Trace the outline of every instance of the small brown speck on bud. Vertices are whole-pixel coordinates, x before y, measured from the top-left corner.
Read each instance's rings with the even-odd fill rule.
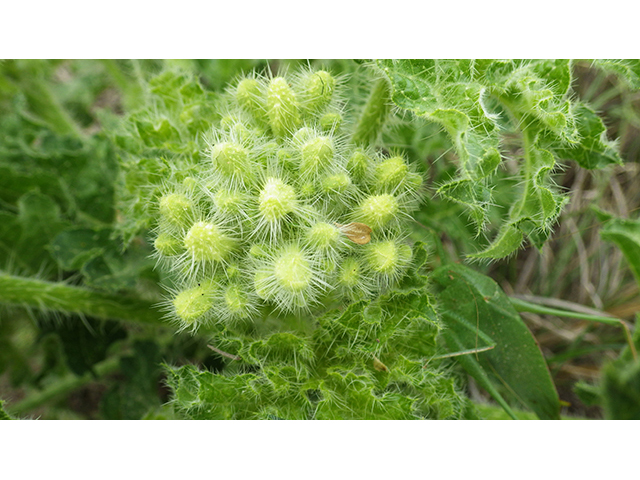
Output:
[[[350,240],[359,245],[364,245],[370,242],[372,229],[367,225],[363,223],[353,222],[346,225],[335,224],[340,230],[340,231],[347,236]]]

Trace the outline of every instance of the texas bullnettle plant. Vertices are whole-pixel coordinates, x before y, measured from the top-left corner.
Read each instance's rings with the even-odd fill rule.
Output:
[[[417,206],[422,179],[400,154],[388,157],[371,148],[355,146],[343,128],[338,81],[326,71],[304,71],[298,75],[243,78],[231,89],[223,107],[224,117],[207,135],[207,144],[196,174],[178,182],[167,181],[158,202],[159,219],[154,243],[159,262],[177,278],[169,303],[172,319],[182,328],[194,330],[204,324],[253,322],[266,308],[302,316],[332,303],[370,298],[397,284],[412,259],[411,247],[404,241],[410,214]]]
[[[234,359],[235,374],[217,375],[187,367],[171,370],[169,383],[175,390],[174,404],[188,415],[209,418],[370,418],[455,417],[461,415],[463,403],[451,379],[439,370],[437,362],[425,370],[424,357],[435,352],[436,323],[395,311],[393,289],[397,288],[413,262],[413,251],[407,240],[409,221],[421,198],[422,178],[399,150],[388,153],[353,138],[355,129],[376,141],[388,110],[389,97],[373,91],[355,123],[341,94],[341,80],[323,70],[304,69],[292,74],[252,75],[236,80],[217,104],[219,120],[203,134],[205,146],[196,165],[184,176],[177,172],[162,181],[157,198],[157,224],[154,230],[154,246],[159,265],[170,274],[171,284],[165,306],[169,320],[179,328],[195,332],[204,327],[213,334],[211,347]],[[213,384],[212,398],[202,398],[204,386]],[[197,397],[185,402],[185,389]]]
[[[383,60],[360,62],[216,62],[202,61],[4,62],[0,67],[9,83],[0,84],[0,101],[13,112],[0,118],[6,137],[0,148],[3,193],[0,235],[0,303],[41,312],[44,319],[27,328],[24,313],[1,323],[3,360],[22,350],[11,343],[27,329],[41,346],[37,359],[24,349],[16,376],[31,371],[31,394],[9,409],[24,415],[94,378],[80,375],[120,371],[127,381],[109,390],[101,402],[105,418],[361,419],[471,418],[479,412],[464,393],[463,369],[513,418],[520,416],[513,407],[524,406],[541,418],[560,418],[561,403],[544,355],[517,311],[556,315],[617,325],[628,348],[600,388],[582,384],[581,394],[610,403],[607,416],[634,417],[634,404],[623,409],[610,400],[636,390],[638,336],[621,319],[549,308],[507,296],[499,285],[518,271],[494,281],[485,274],[504,271],[488,264],[513,255],[525,244],[541,250],[551,235],[572,192],[557,173],[566,167],[599,170],[622,164],[617,144],[609,139],[599,107],[578,94],[576,72],[602,70],[617,77],[616,85],[629,91],[640,88],[640,63],[631,61],[509,60]],[[598,214],[603,236],[617,243],[637,274],[637,220],[616,221],[604,210]],[[79,79],[54,86],[48,79],[63,65]],[[107,87],[119,91],[111,108],[96,110]],[[170,393],[158,399],[157,379],[161,372]],[[45,321],[59,312],[70,316],[62,324]],[[565,353],[579,351],[575,343]]]
[[[434,360],[427,368],[424,361],[436,354],[439,323],[427,296],[402,285],[406,282],[424,286],[427,279],[418,271],[426,259],[424,246],[412,247],[408,241],[410,216],[423,199],[422,177],[401,151],[375,148],[390,108],[388,81],[380,78],[358,107],[352,109],[341,92],[343,80],[327,71],[307,68],[291,73],[246,76],[236,80],[216,102],[211,126],[186,135],[201,148],[191,150],[193,157],[175,156],[161,177],[135,190],[147,195],[149,207],[146,211],[158,265],[166,274],[167,297],[163,305],[168,320],[180,330],[210,334],[213,349],[232,359],[222,375],[190,367],[170,368],[169,381],[178,411],[195,418],[371,418],[460,417],[465,404],[453,378]],[[175,101],[133,119],[139,133],[144,120],[157,131],[170,125],[173,116],[183,120],[190,107]],[[146,160],[128,150],[137,179]],[[186,85],[198,85],[192,79],[178,77]],[[411,307],[414,300],[424,305]]]

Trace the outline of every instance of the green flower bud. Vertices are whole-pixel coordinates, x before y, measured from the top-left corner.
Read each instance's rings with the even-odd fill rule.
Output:
[[[316,195],[317,191],[315,184],[312,182],[306,182],[299,186],[300,196],[305,199],[310,199],[314,197]]]
[[[328,223],[321,222],[315,224],[307,231],[306,238],[308,245],[312,248],[324,250],[335,248],[339,243],[341,239],[341,234],[339,228]]]
[[[257,271],[254,276],[254,287],[257,295],[264,300],[268,301],[273,300],[276,296],[276,292],[271,286],[271,276],[270,272],[266,271]]]
[[[298,102],[293,91],[286,80],[281,77],[275,77],[270,81],[267,91],[267,113],[270,126],[275,136],[281,138],[292,134],[299,126],[301,122],[300,118]]]
[[[422,184],[422,178],[419,174],[411,172],[403,157],[397,156],[385,160],[376,166],[374,176],[375,187],[378,192],[396,192],[407,189],[413,191],[417,190]]]
[[[320,273],[317,268],[317,264],[307,252],[297,245],[289,245],[282,248],[275,254],[259,263],[254,279],[256,293],[262,298],[274,301],[281,310],[290,311],[308,308],[315,300],[321,287],[327,286],[320,278]]]
[[[351,175],[353,179],[359,182],[363,181],[365,178],[369,169],[369,167],[374,161],[361,149],[356,149],[350,157],[347,164],[347,168]]]
[[[193,205],[192,201],[182,194],[176,193],[165,195],[160,199],[159,206],[160,213],[165,220],[174,225],[181,226],[185,226],[189,221],[193,213]]]
[[[348,174],[344,173],[337,173],[339,174],[330,175],[322,179],[322,188],[323,192],[327,194],[332,193],[345,193],[352,186],[351,180]]]
[[[196,188],[198,184],[198,182],[194,177],[188,176],[182,181],[182,184],[185,189],[190,192],[193,192]]]
[[[332,164],[334,153],[333,143],[329,137],[318,137],[305,143],[301,148],[300,174],[303,176],[314,176],[323,171]]]
[[[265,112],[265,106],[264,95],[261,89],[260,83],[255,79],[248,78],[240,81],[235,92],[235,96],[240,106],[244,109],[252,114],[256,120],[263,120]]]
[[[274,271],[275,277],[281,287],[288,291],[295,292],[299,292],[307,289],[310,285],[312,274],[311,268],[308,260],[302,251],[295,249],[290,249],[279,256],[275,262],[274,267]]]
[[[411,248],[407,245],[393,240],[389,240],[380,242],[368,244],[365,248],[365,258],[368,266],[374,273],[379,275],[389,281],[394,281],[399,278],[404,268],[408,266],[412,256]]]
[[[342,262],[338,271],[337,278],[337,286],[342,293],[352,301],[356,301],[370,296],[375,288],[371,277],[367,275],[362,260],[354,257],[347,257]]]
[[[222,189],[215,193],[213,200],[218,210],[225,214],[237,215],[241,213],[246,207],[248,200],[248,196],[236,190]]]
[[[365,223],[372,228],[380,228],[388,224],[395,218],[399,211],[399,202],[392,194],[383,194],[381,195],[375,195],[366,197],[357,208],[354,213],[354,219],[359,222]]]
[[[268,256],[268,251],[266,246],[261,244],[255,244],[250,247],[249,254],[253,257],[258,259],[263,258],[267,258]]]
[[[344,260],[339,270],[338,281],[340,285],[349,288],[349,289],[356,288],[358,284],[362,282],[362,264],[355,258],[349,257]]]
[[[200,261],[212,261],[219,262],[227,258],[234,248],[237,242],[222,233],[219,227],[212,223],[200,221],[193,225],[185,236],[184,245],[187,251],[193,260]]]
[[[335,80],[330,73],[321,70],[316,72],[311,72],[302,79],[302,101],[304,108],[313,113],[318,112],[329,104],[333,96],[335,85]]]
[[[193,288],[185,290],[177,294],[173,301],[175,312],[180,319],[190,325],[193,324],[207,314],[212,309],[213,305],[211,298],[212,291],[212,286],[203,284]]]
[[[385,160],[376,166],[375,173],[375,180],[377,188],[382,191],[392,191],[404,182],[409,172],[408,167],[403,158],[398,156],[391,158]]]
[[[291,144],[295,145],[302,146],[308,141],[314,138],[316,135],[313,129],[305,126],[296,131],[292,138]]]
[[[294,189],[279,179],[271,177],[267,179],[263,188],[259,195],[259,210],[261,214],[267,221],[272,222],[279,220],[288,214],[294,211],[297,205],[297,199]]]
[[[234,317],[244,317],[253,312],[255,308],[246,290],[241,285],[233,283],[225,287],[223,293],[224,305],[229,314]]]
[[[249,156],[249,152],[242,145],[232,142],[224,142],[214,146],[211,151],[211,158],[215,169],[228,179],[237,179],[251,181],[254,177],[253,170]]]

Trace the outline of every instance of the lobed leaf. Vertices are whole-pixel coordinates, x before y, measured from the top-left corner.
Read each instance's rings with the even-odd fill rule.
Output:
[[[518,194],[492,243],[471,258],[497,259],[509,255],[518,249],[526,237],[538,249],[546,241],[567,199],[557,192],[550,177],[556,166],[556,157],[575,159],[583,168],[601,168],[621,161],[615,145],[607,139],[605,125],[593,110],[571,97],[572,65],[571,60],[419,60],[379,61],[378,65],[390,79],[392,86],[392,100],[399,107],[438,124],[447,132],[458,158],[458,174],[438,187],[437,194],[446,199],[463,205],[476,226],[476,235],[480,234],[489,221],[489,210],[493,203],[491,183],[501,162],[501,141],[503,133],[522,132],[525,159],[519,166],[518,179],[520,183]],[[614,62],[608,67],[617,70],[633,81],[634,62]]]

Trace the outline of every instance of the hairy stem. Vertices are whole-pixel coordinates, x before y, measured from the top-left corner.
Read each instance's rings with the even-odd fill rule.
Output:
[[[512,218],[516,218],[520,216],[524,207],[525,199],[528,198],[531,181],[533,167],[532,152],[533,142],[536,134],[523,122],[522,130],[523,138],[524,160],[525,160],[524,171],[524,191],[521,200],[517,206],[518,210],[517,214],[513,213]]]
[[[390,87],[386,79],[380,79],[375,84],[370,96],[360,117],[354,134],[351,140],[358,145],[366,145],[375,143],[380,133],[391,108],[391,96]]]
[[[102,319],[116,319],[139,324],[163,326],[162,315],[151,302],[125,296],[93,291],[85,288],[15,276],[0,274],[0,303],[32,307],[69,313],[82,314]]]

